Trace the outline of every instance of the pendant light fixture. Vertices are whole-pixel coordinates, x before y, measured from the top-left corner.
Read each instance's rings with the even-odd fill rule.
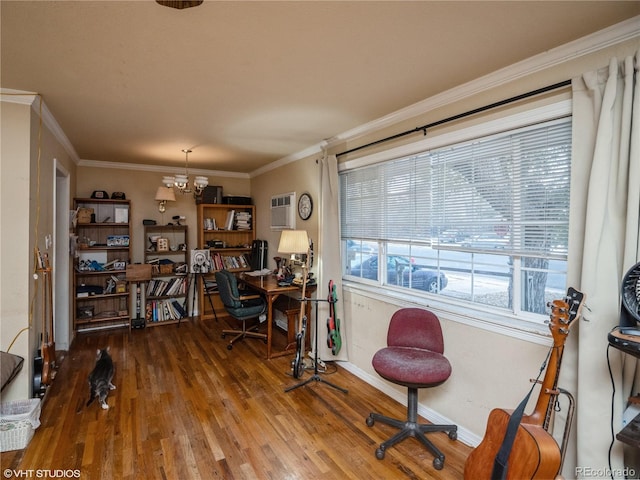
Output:
[[[190,188],[188,172],[188,155],[193,151],[189,149],[182,149],[182,152],[185,153],[185,174],[177,174],[174,176],[163,176],[163,184],[167,187],[171,187],[175,186],[179,191],[180,193],[185,194],[193,193],[195,198],[201,195],[204,189],[208,184],[208,178],[204,176],[195,176],[193,183],[193,190]]]

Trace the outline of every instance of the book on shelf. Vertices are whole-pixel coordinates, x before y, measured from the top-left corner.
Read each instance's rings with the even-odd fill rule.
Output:
[[[235,210],[228,210],[227,215],[225,223],[225,230],[233,230],[234,224]]]
[[[168,299],[147,301],[145,312],[145,320],[148,322],[159,322],[173,320],[177,320],[186,317],[187,313],[184,306],[175,298]]]
[[[170,280],[156,279],[150,280],[147,286],[146,295],[155,297],[159,296],[182,295],[186,293],[187,278],[184,275],[179,277],[175,277]]]

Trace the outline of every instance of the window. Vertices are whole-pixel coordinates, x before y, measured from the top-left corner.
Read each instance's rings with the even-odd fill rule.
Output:
[[[569,197],[571,154],[571,118],[566,116],[507,131],[443,145],[358,168],[346,169],[340,173],[341,231],[343,242],[343,266],[345,279],[367,285],[384,286],[390,294],[408,289],[419,296],[423,293],[432,302],[434,297],[472,303],[480,308],[501,309],[508,315],[523,316],[532,321],[546,320],[546,305],[549,300],[562,297],[565,291],[569,217]],[[497,128],[504,128],[504,120]]]

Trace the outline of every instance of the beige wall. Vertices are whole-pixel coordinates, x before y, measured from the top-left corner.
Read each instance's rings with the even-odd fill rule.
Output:
[[[46,122],[39,123],[39,101],[37,96],[34,105],[3,101],[1,110],[2,126],[1,136],[0,205],[1,222],[0,237],[1,244],[0,249],[0,349],[22,356],[26,360],[19,375],[2,394],[3,401],[30,397],[31,391],[34,356],[41,343],[40,336],[42,329],[42,277],[34,279],[33,251],[36,245],[53,260],[53,249],[45,247],[45,236],[54,233],[53,196],[56,161],[72,175],[75,171],[75,167],[68,154],[52,133]],[[68,293],[70,285],[54,286]],[[62,259],[62,268],[68,268],[67,259]]]
[[[294,192],[296,193],[296,202],[300,195],[306,192],[311,195],[314,206],[311,218],[303,222],[296,213],[296,229],[306,230],[310,238],[314,242],[314,246],[318,244],[319,179],[320,169],[315,156],[300,161],[289,163],[279,168],[255,177],[251,179],[251,187],[252,197],[256,206],[257,228],[257,237],[268,241],[269,268],[275,268],[273,257],[283,255],[278,253],[278,246],[281,232],[277,230],[271,230],[270,223],[270,204],[272,196]]]

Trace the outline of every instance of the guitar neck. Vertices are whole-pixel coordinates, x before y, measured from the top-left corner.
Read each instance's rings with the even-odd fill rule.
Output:
[[[550,423],[554,405],[557,397],[557,386],[563,353],[565,345],[553,346],[547,366],[546,373],[541,385],[541,389],[534,409],[530,415],[523,417],[523,423],[541,426],[547,430]]]

